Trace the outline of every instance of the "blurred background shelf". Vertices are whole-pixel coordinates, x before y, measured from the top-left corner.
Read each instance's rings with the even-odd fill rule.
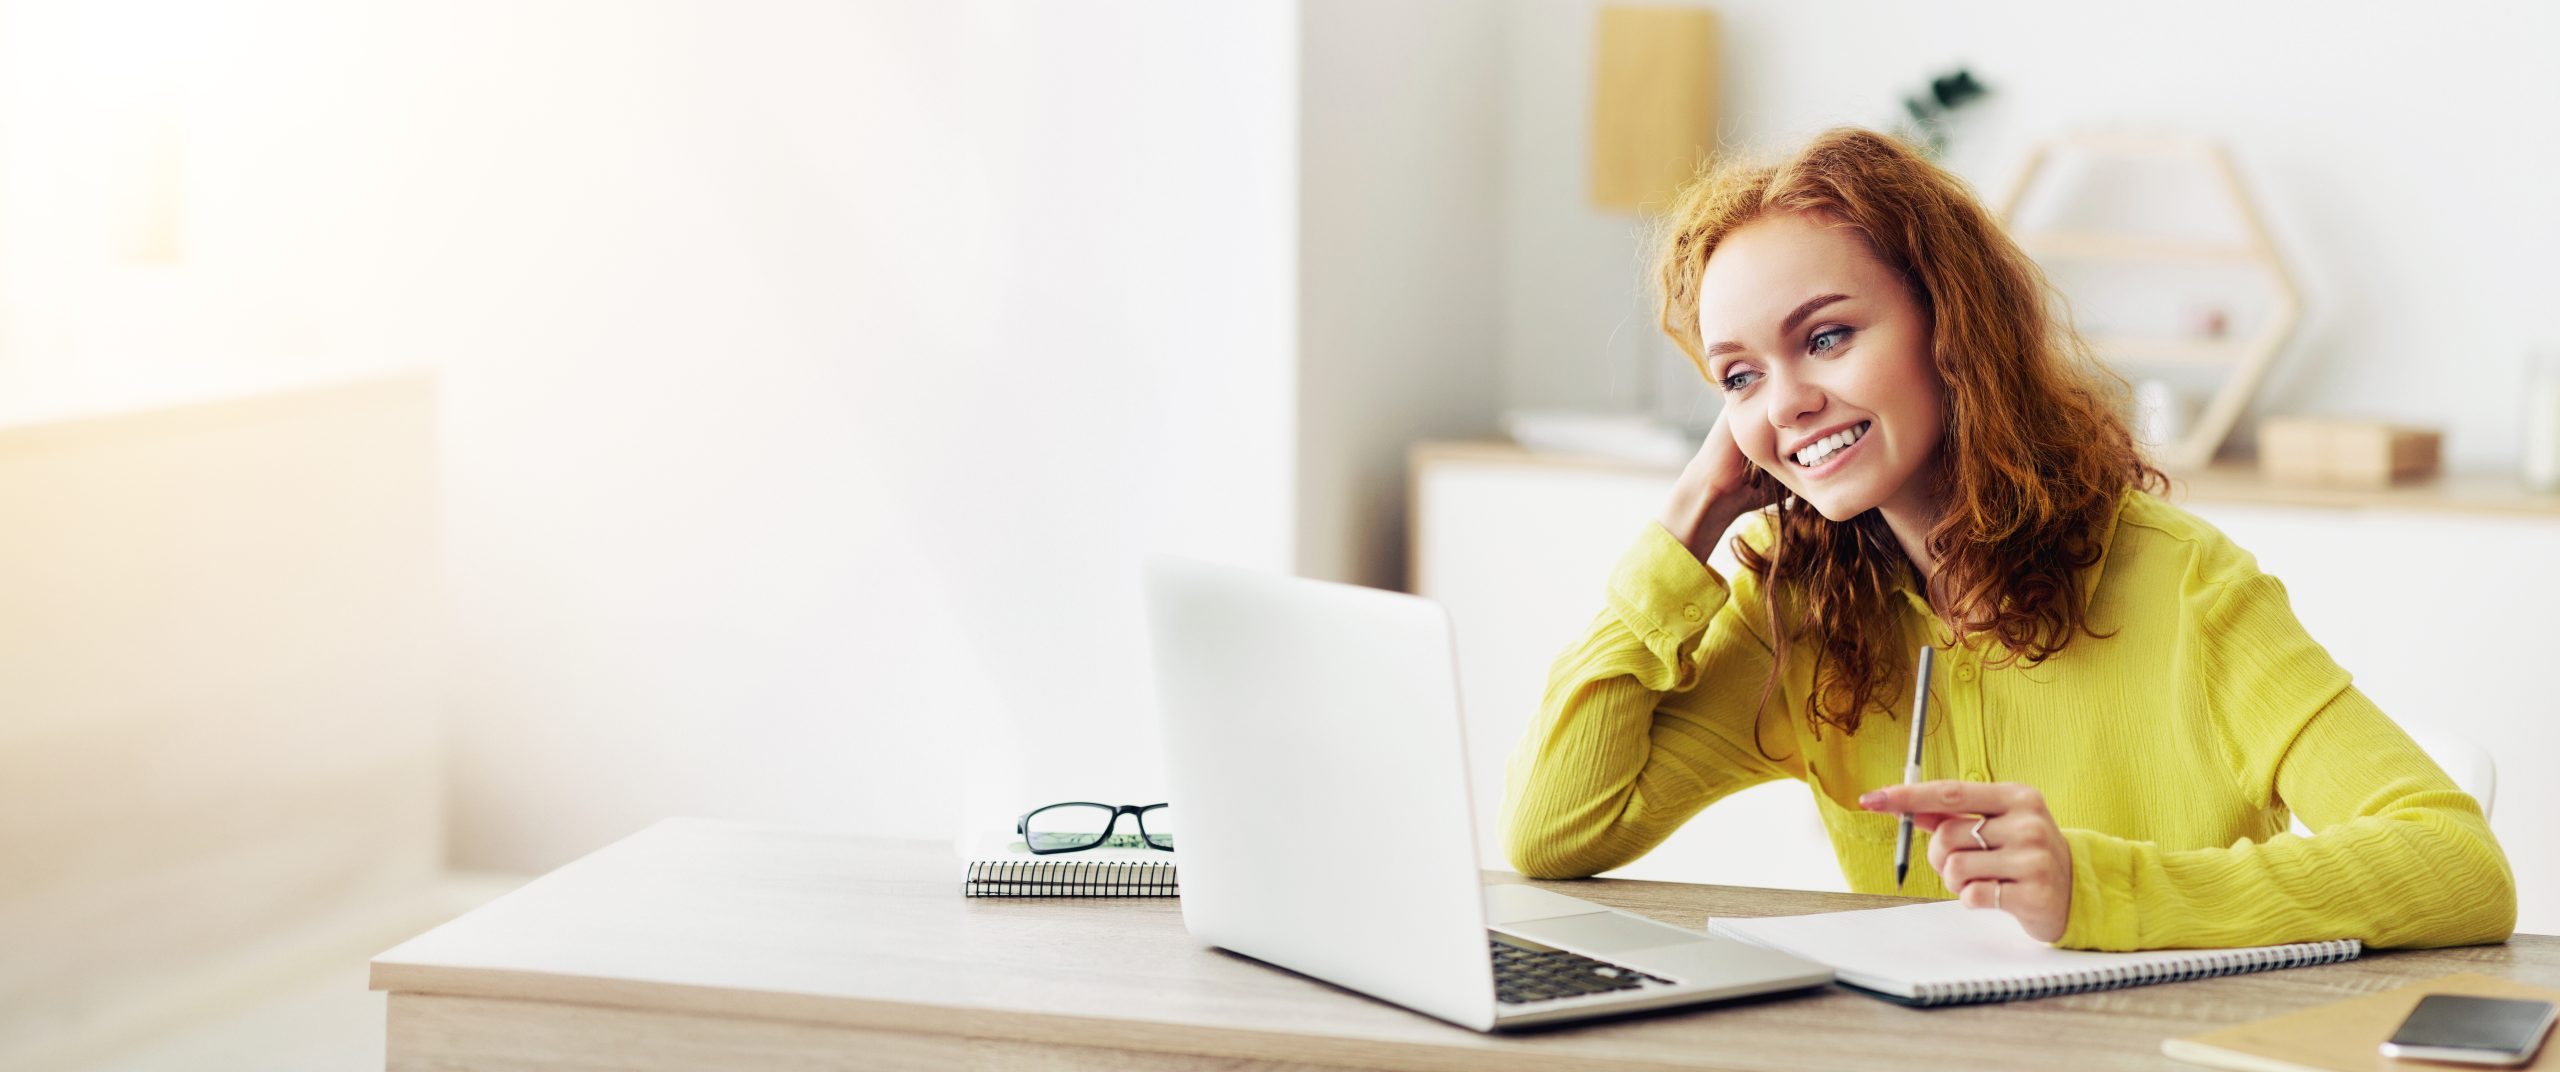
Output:
[[[2205,366],[2234,365],[2249,359],[2251,351],[2247,346],[2224,341],[2093,334],[2086,337],[2101,358],[2115,365],[2166,364]]]
[[[2417,512],[2560,519],[2560,492],[2535,491],[2514,474],[2457,472],[2380,488],[2288,482],[2268,478],[2248,457],[2233,457],[2200,469],[2170,469],[2172,501],[2183,503],[2380,509]],[[1527,466],[1675,477],[1681,467],[1630,461],[1600,456],[1540,453],[1500,440],[1419,442],[1410,455],[1417,473],[1442,462]]]
[[[2014,236],[2023,248],[2036,258],[2071,257],[2167,261],[2181,263],[2256,263],[2260,251],[2245,245],[2187,241],[2138,235],[2061,231],[2028,231]]]
[[[2251,276],[2266,297],[2245,333],[2228,334],[2235,293],[2223,294],[2197,319],[2178,326],[2184,337],[2162,337],[2156,325],[2147,330],[2081,325],[2098,357],[2138,381],[2145,365],[2219,366],[2215,387],[2198,416],[2156,453],[2174,467],[2201,469],[2209,466],[2292,337],[2301,314],[2301,295],[2256,202],[2225,149],[2210,140],[2164,133],[2134,135],[2098,130],[2057,136],[2033,146],[1998,207],[1998,216],[2052,278],[2062,269],[2169,266],[2182,275],[2202,275],[2197,269],[2228,268]],[[2091,223],[2081,216],[2154,214],[2166,205],[2139,205],[2134,188],[2170,185],[2160,180],[2182,177],[2194,183],[2184,214],[2221,212],[2220,236],[2159,234],[2165,221]],[[2125,279],[2096,287],[2061,285],[2072,306],[2081,307],[2110,292],[2125,293]],[[2064,228],[2038,223],[2057,201],[2072,207],[2078,194],[2074,223]],[[2130,292],[2157,293],[2163,281],[2155,278]]]

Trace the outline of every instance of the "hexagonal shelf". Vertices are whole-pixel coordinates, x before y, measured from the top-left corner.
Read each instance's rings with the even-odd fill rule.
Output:
[[[1999,205],[1998,216],[2021,247],[2049,269],[2058,262],[2129,262],[2170,266],[2239,265],[2260,268],[2273,292],[2272,306],[2251,334],[2238,340],[2086,334],[2099,357],[2122,371],[2124,364],[2216,364],[2229,369],[2216,393],[2179,441],[2155,446],[2160,464],[2173,469],[2199,469],[2209,463],[2239,418],[2299,320],[2300,301],[2293,279],[2269,238],[2256,209],[2222,148],[2200,139],[2086,133],[2049,140],[2035,147]],[[2147,235],[2104,231],[2016,230],[2016,211],[2057,153],[2083,153],[2102,158],[2192,162],[2208,168],[2246,232],[2245,242],[2225,243],[2171,240]]]

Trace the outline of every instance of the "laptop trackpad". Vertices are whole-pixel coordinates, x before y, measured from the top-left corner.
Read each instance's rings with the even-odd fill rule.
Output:
[[[1700,940],[1695,933],[1614,912],[1603,911],[1579,915],[1549,918],[1505,925],[1499,928],[1504,932],[1535,941],[1592,954],[1600,954]]]

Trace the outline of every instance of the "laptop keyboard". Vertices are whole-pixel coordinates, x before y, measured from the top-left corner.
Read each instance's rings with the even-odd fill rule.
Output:
[[[1639,989],[1649,984],[1671,985],[1671,981],[1619,965],[1497,934],[1489,936],[1497,998],[1502,1004],[1517,1005],[1592,994]]]

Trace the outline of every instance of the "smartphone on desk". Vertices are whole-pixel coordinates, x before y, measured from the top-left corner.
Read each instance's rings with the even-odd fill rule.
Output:
[[[2514,1067],[2529,1062],[2550,1032],[2560,1011],[2551,1002],[2440,994],[2425,996],[2389,1039],[2380,1045],[2381,1054],[2388,1057]]]

